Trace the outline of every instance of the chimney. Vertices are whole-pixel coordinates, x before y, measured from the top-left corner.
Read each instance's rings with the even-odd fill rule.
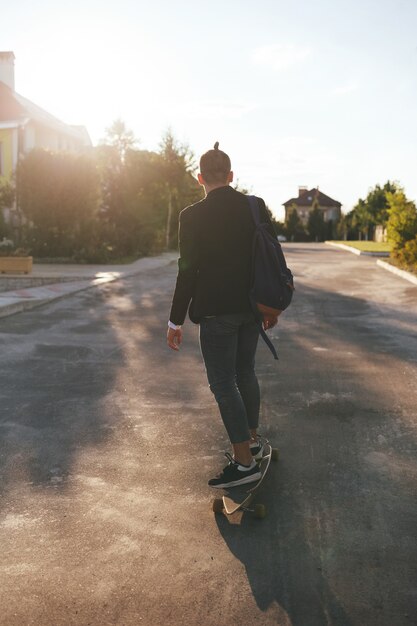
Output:
[[[4,83],[11,89],[14,91],[15,87],[14,76],[14,62],[15,56],[12,51],[4,51],[0,53],[0,81]]]
[[[299,186],[298,190],[299,194],[298,198],[299,197],[308,190],[307,186]]]

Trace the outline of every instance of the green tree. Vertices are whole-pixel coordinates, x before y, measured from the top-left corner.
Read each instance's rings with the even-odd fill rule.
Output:
[[[297,241],[301,239],[305,236],[305,230],[298,213],[296,206],[294,205],[291,210],[289,214],[288,218],[286,222],[286,228],[287,238],[291,241]]]
[[[124,203],[125,211],[123,224],[124,228],[124,241],[128,248],[130,254],[143,255],[159,251],[164,248],[164,239],[166,223],[166,187],[163,175],[164,171],[162,156],[155,152],[142,150],[140,151],[130,151],[126,159],[124,195]]]
[[[351,211],[342,216],[337,225],[336,231],[338,238],[343,239],[351,240],[355,240],[359,238],[359,232],[357,222],[357,218],[354,210]]]
[[[99,189],[97,172],[94,164],[88,156],[63,153],[51,153],[44,150],[33,150],[23,158],[18,167],[19,185],[19,198],[20,208],[27,221],[27,239],[34,254],[39,256],[68,257],[89,246],[94,228],[94,222],[99,202]]]
[[[376,225],[386,225],[388,218],[388,206],[387,193],[395,193],[398,187],[395,182],[387,181],[383,187],[377,184],[374,188],[370,190],[364,200],[360,198],[357,203],[349,214],[349,224],[350,228],[353,232],[353,237],[356,238],[372,239]]]
[[[359,199],[352,212],[352,220],[351,222],[354,229],[356,229],[359,235],[359,239],[365,238],[367,241],[370,237],[371,229],[374,224],[373,218],[371,213],[367,205],[366,201]]]
[[[399,188],[394,192],[387,192],[388,212],[389,217],[387,224],[388,239],[393,245],[394,254],[401,250],[405,246],[407,242],[413,240],[417,234],[417,209],[415,203],[407,199],[403,189]]]
[[[316,242],[324,240],[325,236],[325,225],[323,212],[320,210],[318,202],[316,198],[313,203],[311,212],[309,214],[307,226],[307,230],[311,239]]]
[[[168,245],[176,246],[177,238],[178,214],[182,208],[202,197],[200,188],[192,174],[194,167],[193,156],[187,146],[180,145],[174,138],[172,131],[168,130],[163,137],[158,152],[134,149],[132,142],[124,143],[119,141],[101,145],[96,150],[96,157],[101,179],[102,203],[100,214],[100,228],[103,240],[114,256],[139,256],[159,251]],[[108,133],[106,141],[111,141],[111,134]],[[124,150],[118,148],[121,142]]]
[[[272,211],[269,207],[270,206],[266,205],[266,209],[270,219],[275,231],[276,235],[285,235],[285,224],[277,220]]]
[[[166,192],[166,235],[165,240],[166,248],[177,247],[178,216],[180,211],[186,206],[202,198],[204,194],[202,189],[197,182],[193,175],[196,171],[195,156],[187,145],[179,143],[175,138],[170,128],[164,134],[161,141],[159,154],[162,158],[162,176],[165,182]]]
[[[382,188],[378,183],[373,190],[372,188],[366,198],[366,203],[370,214],[375,225],[385,225],[389,216],[387,194],[390,193],[395,193],[398,188],[398,183],[387,181]]]
[[[101,197],[101,203],[98,215],[97,228],[100,242],[99,246],[103,259],[119,258],[136,254],[136,244],[137,232],[132,230],[132,225],[127,204],[128,199],[127,186],[127,162],[131,154],[137,152],[134,147],[139,143],[133,133],[121,119],[117,119],[107,128],[105,136],[100,145],[95,148],[95,158],[100,179]]]
[[[118,150],[112,145],[103,144],[96,147],[94,151],[95,160],[100,183],[100,204],[97,227],[100,233],[100,238],[103,244],[103,250],[107,250],[109,257],[123,256],[122,251],[123,245],[121,239],[121,234],[124,228],[124,219],[126,211],[125,202],[125,193],[126,179],[125,165],[122,161]]]
[[[271,220],[273,224],[277,236],[281,235],[286,237],[287,236],[287,232],[286,228],[285,223],[278,220],[277,220],[273,215]]]

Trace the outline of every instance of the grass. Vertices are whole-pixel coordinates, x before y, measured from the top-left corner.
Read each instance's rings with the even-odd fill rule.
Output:
[[[387,242],[362,241],[332,241],[335,243],[346,245],[354,248],[364,252],[391,252],[392,248],[391,244]]]

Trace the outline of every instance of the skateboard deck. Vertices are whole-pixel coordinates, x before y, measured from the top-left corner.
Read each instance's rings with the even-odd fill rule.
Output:
[[[216,498],[213,502],[213,511],[217,513],[223,512],[227,515],[231,515],[239,510],[248,511],[252,511],[256,517],[261,518],[265,517],[266,513],[266,507],[262,504],[258,504],[252,509],[249,508],[256,492],[262,484],[270,465],[271,460],[278,460],[278,450],[271,447],[268,441],[264,443],[264,452],[261,460],[258,462],[261,473],[260,479],[255,483],[230,488],[227,493],[221,498]]]

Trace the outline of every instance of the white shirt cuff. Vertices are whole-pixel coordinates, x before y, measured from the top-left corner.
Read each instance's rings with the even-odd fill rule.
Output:
[[[174,324],[170,321],[168,321],[168,327],[174,330],[180,329],[181,327],[181,325],[178,325]]]

